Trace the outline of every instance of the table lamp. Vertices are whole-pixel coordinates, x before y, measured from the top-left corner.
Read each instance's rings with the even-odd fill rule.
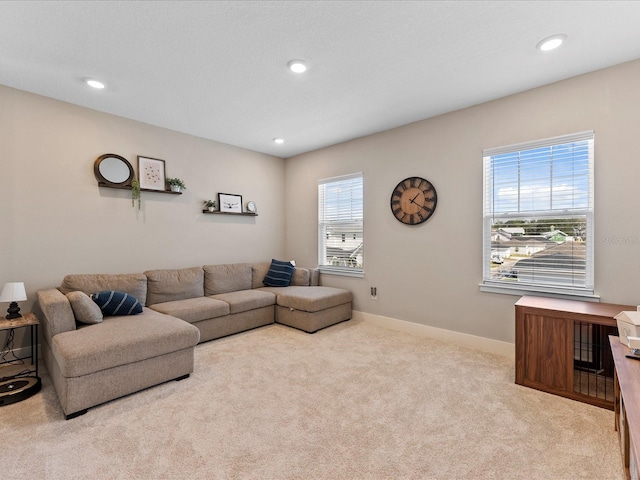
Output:
[[[27,300],[24,282],[11,282],[5,283],[0,296],[0,302],[10,302],[6,317],[5,318],[9,320],[23,317],[20,313],[20,308],[17,302]]]

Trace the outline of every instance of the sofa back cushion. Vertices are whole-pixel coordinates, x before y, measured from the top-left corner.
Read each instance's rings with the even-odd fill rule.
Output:
[[[147,277],[143,274],[134,273],[136,274],[74,274],[65,276],[59,289],[64,294],[74,291],[81,291],[88,295],[102,291],[109,290],[124,292],[137,298],[140,303],[144,305],[147,298]]]
[[[252,275],[251,284],[252,289],[264,287],[263,281],[268,271],[270,266],[270,262],[266,262],[264,263],[259,263],[251,264]]]
[[[204,270],[200,267],[193,267],[182,269],[166,269],[145,271],[144,274],[147,279],[147,306],[165,302],[180,300],[191,298],[200,297],[204,295]]]
[[[207,265],[203,267],[205,273],[204,294],[207,296],[243,290],[249,290],[252,286],[252,269],[250,264],[242,263],[234,264]]]
[[[309,271],[309,285],[312,286],[318,286],[320,285],[319,280],[319,276],[320,272],[319,268],[310,268]]]
[[[294,269],[290,285],[295,286],[309,286],[310,276],[309,269],[304,268],[294,267]]]

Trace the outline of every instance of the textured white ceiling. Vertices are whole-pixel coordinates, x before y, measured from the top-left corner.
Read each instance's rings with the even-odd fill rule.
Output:
[[[0,84],[182,132],[285,158],[624,62],[640,58],[640,1],[394,1],[0,1]],[[543,53],[534,48],[540,39],[556,33],[568,34],[568,40],[558,51]],[[306,59],[310,70],[298,77],[287,70],[287,62],[295,58]],[[109,86],[101,92],[87,88],[81,79],[95,76]],[[273,137],[285,138],[284,145],[273,144]]]

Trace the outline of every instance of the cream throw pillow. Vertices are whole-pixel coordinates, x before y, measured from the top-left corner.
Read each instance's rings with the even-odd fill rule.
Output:
[[[70,303],[76,320],[82,323],[89,324],[96,324],[102,322],[103,316],[101,309],[90,297],[83,292],[79,291],[73,291],[66,294],[66,296]]]

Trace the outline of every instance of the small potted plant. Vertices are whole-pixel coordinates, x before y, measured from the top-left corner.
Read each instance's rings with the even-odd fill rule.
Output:
[[[205,200],[203,203],[205,207],[207,207],[210,212],[213,212],[215,209],[217,204],[216,201],[212,200]]]
[[[167,182],[169,185],[172,192],[179,192],[183,189],[187,190],[186,189],[186,186],[182,179],[176,178],[169,178],[168,177]]]
[[[140,185],[138,180],[134,179],[132,182],[132,197],[131,195],[132,203],[132,207],[135,206],[135,202],[137,199],[138,205],[138,209],[142,208],[141,207],[141,202]]]

